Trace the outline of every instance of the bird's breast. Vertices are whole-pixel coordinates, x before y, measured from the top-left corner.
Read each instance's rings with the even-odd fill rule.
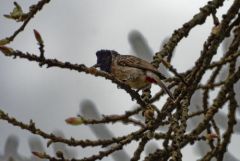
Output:
[[[144,87],[149,84],[146,80],[146,75],[144,71],[140,69],[136,68],[123,66],[118,65],[114,65],[113,64],[111,73],[118,79],[122,81],[128,85],[132,88],[139,89]]]

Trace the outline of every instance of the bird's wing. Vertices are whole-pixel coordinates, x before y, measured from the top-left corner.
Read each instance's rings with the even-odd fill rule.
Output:
[[[137,57],[129,55],[123,55],[119,56],[117,63],[119,64],[117,65],[132,67],[141,69],[146,71],[150,71],[154,73],[161,79],[166,79],[166,77],[157,70],[153,65],[146,61]]]

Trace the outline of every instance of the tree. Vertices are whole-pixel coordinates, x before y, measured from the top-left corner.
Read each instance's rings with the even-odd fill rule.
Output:
[[[40,67],[68,69],[74,71],[89,74],[96,77],[102,77],[109,80],[128,93],[131,98],[140,106],[133,110],[126,111],[124,115],[110,115],[99,118],[87,118],[81,115],[77,117],[66,119],[71,124],[87,125],[94,124],[103,124],[121,122],[138,126],[138,130],[132,132],[127,135],[104,139],[92,140],[87,140],[65,139],[56,135],[48,133],[41,129],[37,128],[32,120],[27,124],[9,116],[5,111],[1,111],[0,115],[0,119],[18,127],[29,131],[34,134],[42,137],[48,141],[47,145],[60,142],[70,146],[93,147],[101,146],[102,148],[106,147],[109,149],[102,149],[98,153],[88,157],[80,159],[73,158],[69,159],[60,151],[56,152],[56,157],[44,152],[34,151],[33,154],[39,158],[51,160],[74,160],[91,161],[104,158],[121,149],[133,141],[137,141],[138,145],[134,153],[131,157],[131,161],[139,160],[143,151],[148,143],[153,140],[162,140],[161,147],[147,155],[144,159],[145,161],[166,160],[182,160],[182,149],[187,146],[200,142],[204,142],[210,147],[200,160],[210,160],[214,158],[218,160],[223,160],[224,156],[227,152],[227,148],[233,134],[236,123],[236,115],[238,104],[239,93],[234,87],[240,78],[240,68],[237,61],[239,55],[240,31],[239,21],[240,21],[239,13],[240,1],[235,0],[220,20],[217,16],[218,10],[223,4],[224,0],[214,0],[210,1],[204,6],[200,10],[192,19],[185,23],[178,29],[174,31],[170,38],[166,41],[161,50],[154,54],[152,64],[158,68],[160,64],[164,65],[174,76],[168,78],[164,81],[169,83],[168,86],[172,91],[177,101],[173,102],[168,98],[162,107],[158,107],[152,104],[163,100],[164,91],[160,91],[151,97],[151,88],[144,90],[141,95],[136,91],[107,73],[85,65],[86,64],[76,64],[69,62],[65,62],[55,59],[50,59],[45,56],[44,43],[44,39],[38,31],[34,29],[34,35],[39,46],[39,50],[40,54],[32,54],[11,48],[9,45],[25,28],[33,18],[51,0],[41,0],[36,4],[31,6],[28,13],[24,13],[21,7],[18,3],[14,3],[15,7],[11,13],[5,17],[22,22],[21,27],[10,36],[5,38],[0,41],[0,49],[3,55],[7,57],[19,58],[38,63]],[[171,63],[174,50],[181,40],[189,35],[191,30],[196,27],[205,23],[206,18],[212,16],[213,22],[212,30],[204,44],[200,55],[192,68],[180,73]],[[219,125],[215,119],[226,104],[228,108],[227,125],[222,134],[220,130],[221,122]],[[219,60],[213,61],[213,57],[217,54],[218,49],[225,39],[231,36],[232,39],[224,54]],[[222,69],[228,70],[225,78],[218,79]],[[198,103],[194,102],[193,95],[198,94],[203,99]],[[187,121],[193,122],[195,118],[200,118],[190,130]],[[132,117],[140,113],[144,116],[144,122]],[[210,97],[212,90],[218,94],[214,98]],[[200,107],[193,111],[193,104]],[[166,127],[165,131],[159,131],[161,127]],[[203,77],[207,77],[207,82],[203,81]]]

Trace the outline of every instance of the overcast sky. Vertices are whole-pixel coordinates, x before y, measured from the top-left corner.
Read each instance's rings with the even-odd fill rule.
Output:
[[[20,33],[16,39],[10,46],[19,50],[38,54],[38,47],[33,34],[33,29],[37,29],[41,34],[44,40],[45,46],[45,56],[48,58],[56,58],[63,61],[69,61],[73,63],[83,63],[89,66],[94,64],[96,60],[95,51],[102,49],[113,49],[124,54],[134,54],[129,43],[128,37],[130,32],[134,30],[140,31],[147,41],[152,51],[157,52],[161,46],[161,42],[183,24],[192,18],[207,1],[180,0],[103,0],[99,1],[87,0],[73,0],[69,1],[61,0],[52,1],[43,8],[28,25],[24,32]],[[108,81],[102,78],[97,78],[82,73],[54,68],[46,69],[45,67],[41,68],[35,63],[24,60],[7,58],[0,54],[0,108],[24,122],[28,122],[31,119],[35,121],[37,126],[48,132],[58,129],[62,131],[68,137],[72,136],[78,138],[96,138],[87,127],[73,127],[65,124],[64,120],[70,116],[75,116],[79,111],[79,104],[85,99],[92,100],[102,114],[122,114],[125,110],[130,109],[135,104],[123,90],[117,89],[115,85]],[[198,56],[204,42],[211,30],[212,19],[208,18],[206,24],[193,30],[187,39],[183,39],[176,50],[173,65],[181,72],[191,67]],[[11,134],[17,135],[20,139],[20,152],[26,156],[30,155],[30,151],[28,147],[28,139],[30,135],[27,131],[23,131],[0,120],[0,155],[4,150],[4,144],[7,137]],[[10,35],[17,29],[20,24],[5,18],[1,15],[7,14],[13,9],[13,0],[1,0],[0,13],[0,39]],[[132,128],[117,125],[110,127],[115,135],[127,134]],[[29,6],[37,1],[31,1],[19,0],[18,3],[22,6],[24,11],[28,10]],[[230,147],[235,154],[237,144],[232,143]],[[134,145],[130,145],[127,149],[130,153],[135,150]],[[88,156],[92,154],[92,150],[86,149],[84,155]],[[194,154],[185,156],[187,160],[191,160]],[[185,152],[192,153],[192,149],[188,148]],[[220,11],[226,11],[223,7]],[[239,153],[235,155],[240,157]],[[237,135],[233,138],[237,139]]]

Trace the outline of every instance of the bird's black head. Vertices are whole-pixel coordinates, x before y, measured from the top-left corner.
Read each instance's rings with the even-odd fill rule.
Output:
[[[113,54],[115,54],[118,52],[111,50],[100,50],[96,52],[97,60],[97,64],[94,66],[99,67],[100,67],[100,69],[106,72],[110,72],[109,73],[111,72],[111,68],[112,58]]]

